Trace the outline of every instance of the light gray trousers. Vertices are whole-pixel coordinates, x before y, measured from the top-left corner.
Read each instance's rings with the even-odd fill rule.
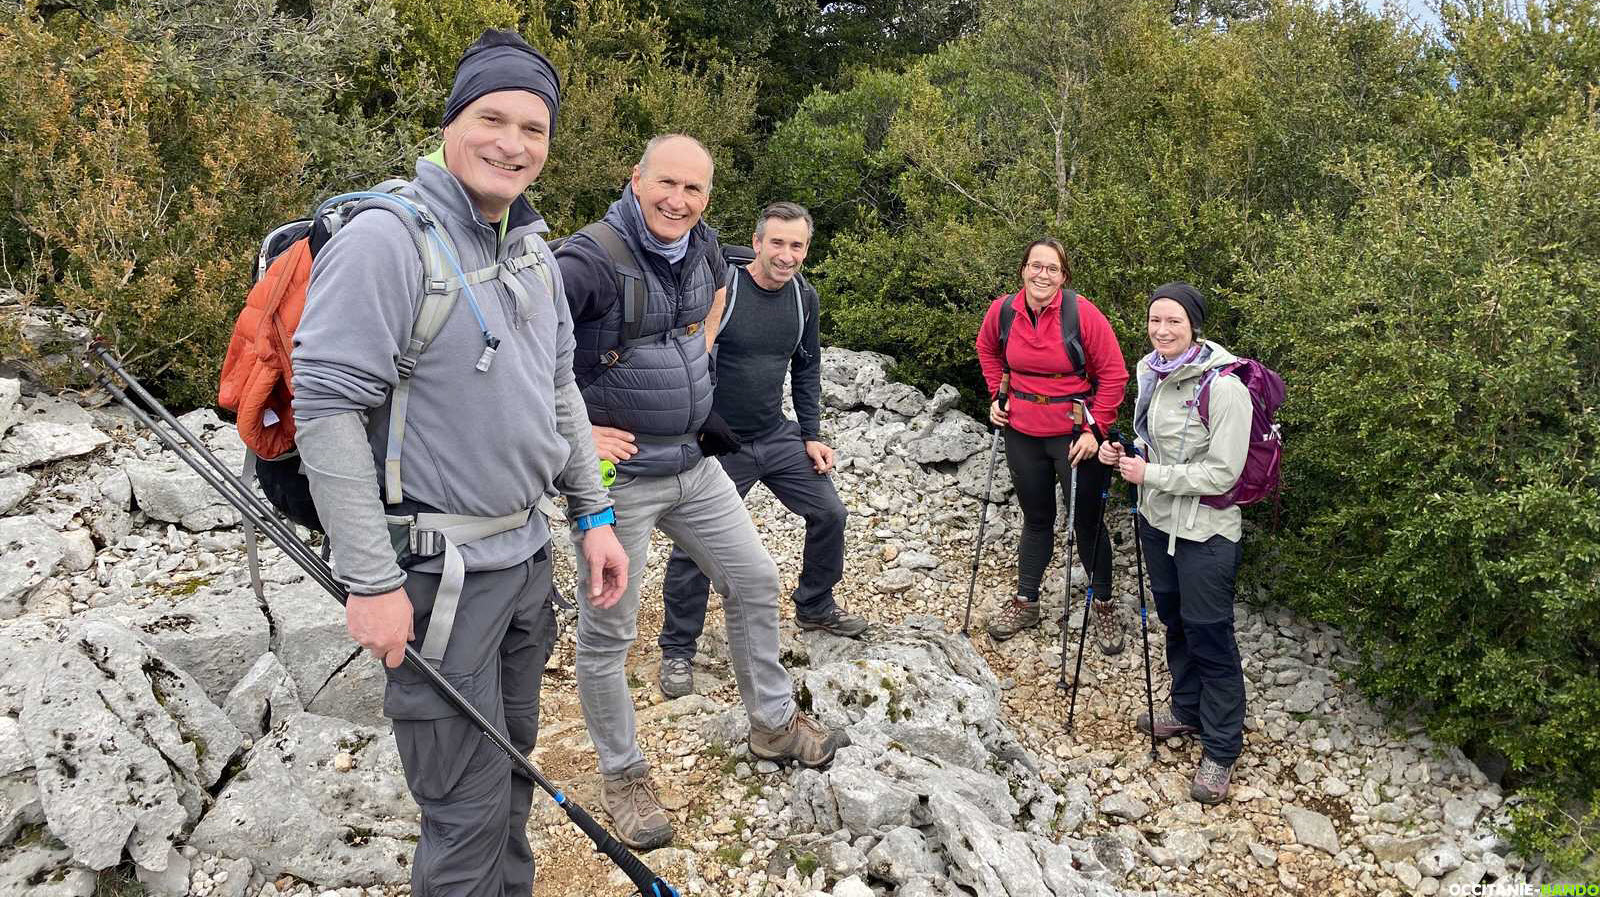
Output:
[[[629,581],[621,599],[609,609],[597,609],[588,602],[587,568],[577,551],[579,617],[575,666],[581,704],[602,774],[615,775],[645,760],[637,744],[635,713],[624,670],[628,651],[636,638],[640,592],[652,530],[660,529],[691,557],[725,598],[723,606],[734,675],[752,724],[769,730],[787,726],[795,711],[791,679],[779,661],[778,613],[779,581],[776,565],[761,543],[748,511],[723,467],[708,457],[691,469],[675,476],[643,477],[620,475],[611,490],[617,521],[614,530],[629,560]],[[582,535],[574,530],[575,549]]]

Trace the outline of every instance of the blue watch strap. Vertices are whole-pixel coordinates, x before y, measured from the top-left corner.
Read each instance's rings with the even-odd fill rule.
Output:
[[[575,526],[581,531],[586,531],[598,526],[615,524],[615,517],[614,508],[608,507],[599,512],[581,516],[575,519]]]

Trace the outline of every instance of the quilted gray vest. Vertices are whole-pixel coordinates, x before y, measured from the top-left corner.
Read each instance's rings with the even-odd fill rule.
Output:
[[[639,451],[617,467],[622,473],[641,476],[673,475],[696,466],[702,458],[696,436],[712,407],[713,386],[711,364],[702,327],[713,301],[715,287],[704,253],[718,251],[715,241],[694,241],[683,264],[685,273],[681,287],[660,275],[661,266],[650,264],[636,239],[622,227],[621,215],[608,214],[605,220],[588,226],[581,231],[609,255],[619,281],[620,297],[601,319],[576,324],[574,371],[594,425],[618,427],[634,434]],[[625,257],[616,250],[627,248]]]

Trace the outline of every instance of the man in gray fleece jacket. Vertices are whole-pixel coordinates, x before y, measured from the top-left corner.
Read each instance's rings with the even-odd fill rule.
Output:
[[[321,519],[330,537],[336,574],[349,589],[348,624],[352,637],[386,663],[385,715],[391,718],[410,789],[422,812],[421,834],[412,866],[413,895],[527,895],[533,886],[533,857],[525,834],[533,784],[513,776],[511,762],[402,662],[408,640],[523,752],[536,742],[540,677],[555,637],[546,521],[534,506],[552,488],[565,494],[578,529],[591,602],[603,608],[617,602],[627,578],[627,559],[610,527],[612,512],[600,481],[586,408],[572,376],[573,326],[557,266],[540,236],[546,224],[522,196],[545,162],[559,103],[559,79],[548,61],[514,33],[488,31],[464,53],[446,109],[441,150],[417,163],[416,176],[398,195],[425,208],[447,237],[448,289],[459,290],[435,339],[420,355],[411,344],[425,286],[424,267],[404,214],[366,210],[336,234],[316,258],[293,354],[297,443]]]

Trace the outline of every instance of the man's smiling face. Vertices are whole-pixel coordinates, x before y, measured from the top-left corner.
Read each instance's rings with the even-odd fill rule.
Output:
[[[487,221],[498,221],[513,201],[537,179],[548,156],[550,128],[549,110],[541,97],[523,90],[505,90],[486,94],[469,105],[444,129],[446,166],[460,182],[479,211]]]

